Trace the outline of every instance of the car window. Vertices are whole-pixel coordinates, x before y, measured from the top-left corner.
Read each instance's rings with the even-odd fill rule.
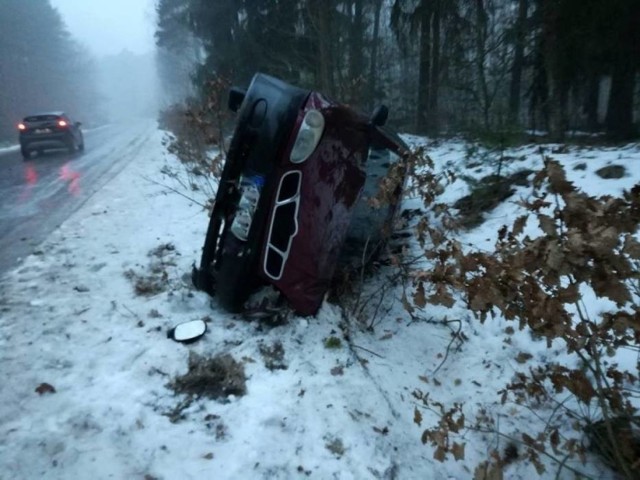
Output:
[[[363,196],[369,198],[375,196],[378,190],[380,181],[387,174],[389,167],[400,160],[400,156],[395,152],[390,149],[380,145],[373,145],[369,150],[366,165],[367,177],[363,191]]]
[[[59,117],[56,115],[35,115],[37,116],[33,116],[25,117],[24,121],[29,122],[33,122],[48,121],[57,120]]]

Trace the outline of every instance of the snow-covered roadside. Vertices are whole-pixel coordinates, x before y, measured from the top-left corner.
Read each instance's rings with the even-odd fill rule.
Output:
[[[19,150],[19,148],[20,148],[18,144],[15,145],[3,146],[0,147],[0,154]]]
[[[523,332],[514,332],[509,343],[504,342],[505,321],[489,321],[481,327],[467,311],[428,307],[421,322],[408,318],[395,289],[385,297],[377,317],[361,319],[375,324],[372,332],[349,326],[350,348],[345,339],[342,311],[327,302],[315,318],[291,317],[286,325],[268,326],[222,312],[205,294],[191,290],[187,275],[202,246],[207,219],[203,209],[157,184],[170,182],[159,173],[165,162],[175,165],[163,152],[158,131],[156,148],[129,165],[45,241],[20,267],[0,281],[0,362],[3,380],[0,392],[0,478],[156,478],[160,479],[221,478],[460,479],[471,478],[474,466],[484,460],[497,439],[478,435],[466,449],[466,462],[435,462],[432,449],[420,443],[421,432],[437,419],[424,411],[421,427],[414,422],[415,388],[444,403],[465,402],[472,414],[485,407],[500,420],[503,431],[526,431],[532,426],[514,423],[514,405],[499,406],[497,392],[519,370],[562,355],[559,349],[549,350]],[[165,386],[173,376],[186,372],[189,352],[210,356],[227,352],[244,365],[248,394],[225,401],[198,400],[171,421],[168,416],[183,399]],[[553,156],[565,164],[571,179],[613,194],[637,182],[638,146],[594,152],[581,149]],[[486,223],[459,238],[464,244],[492,247],[498,227],[517,218],[512,200],[492,211]],[[186,347],[166,339],[166,331],[178,322],[206,317],[210,320],[207,336]],[[432,143],[427,150],[439,169],[464,165],[465,146],[456,141]],[[159,278],[165,271],[170,288],[149,298],[135,294],[132,281],[155,270]],[[627,178],[602,182],[592,172],[617,158],[629,165]],[[509,152],[523,168],[538,168],[542,159],[534,146]],[[534,469],[517,463],[506,471],[508,478],[534,478]],[[459,180],[448,188],[442,200],[450,202],[466,193],[466,183]],[[279,341],[285,354],[269,369],[267,350],[275,351]],[[460,326],[467,338],[459,349],[450,332]],[[45,382],[55,388],[55,393],[36,394],[35,389]],[[525,367],[514,360],[521,351],[533,355]],[[375,293],[384,278],[373,279],[365,291]],[[492,168],[479,166],[473,175],[492,174]],[[341,338],[338,348],[328,348],[327,338]],[[418,208],[417,199],[407,199],[406,208]],[[576,163],[588,163],[587,170],[571,170]],[[373,306],[379,295],[368,300]]]
[[[383,477],[395,471],[421,475],[431,470],[428,451],[416,444],[416,431],[412,431],[412,409],[396,403],[404,392],[377,385],[346,347],[327,349],[323,340],[333,335],[340,337],[340,311],[327,304],[315,319],[292,318],[286,326],[270,328],[248,322],[218,310],[205,294],[194,293],[184,277],[199,254],[208,220],[200,207],[148,180],[165,181],[159,173],[164,159],[158,132],[157,149],[129,165],[58,230],[33,255],[2,281],[0,339],[4,381],[0,405],[0,453],[3,469],[12,478],[82,478],[90,471],[99,478],[128,478],[147,474],[159,478],[201,478],[203,474],[218,478],[285,478],[311,472],[316,477],[366,478]],[[248,394],[225,403],[201,400],[185,411],[185,419],[174,424],[165,415],[181,402],[165,385],[173,375],[186,372],[189,350],[208,355],[227,352],[245,363]],[[168,243],[163,265],[171,285],[169,291],[149,298],[136,295],[125,271],[145,276],[149,271],[150,251]],[[190,348],[166,340],[166,330],[182,320],[211,317],[209,335]],[[260,352],[260,344],[269,346],[281,341],[287,370],[267,370]],[[380,363],[394,384],[398,366],[388,359]],[[53,385],[56,393],[40,395],[34,391],[42,383]]]

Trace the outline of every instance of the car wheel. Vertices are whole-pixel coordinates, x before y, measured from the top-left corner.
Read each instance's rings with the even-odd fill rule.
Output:
[[[260,249],[253,238],[243,241],[237,238],[231,231],[230,226],[233,220],[233,216],[229,214],[229,205],[234,202],[221,189],[216,199],[216,205],[210,219],[199,268],[194,267],[192,274],[192,280],[195,287],[217,297],[223,306],[229,310],[236,313],[243,311],[245,302],[261,282],[257,276]]]
[[[69,152],[70,153],[74,153],[77,149],[77,145],[75,140],[72,137],[68,139],[67,144],[67,148]]]
[[[27,147],[21,146],[21,154],[24,160],[26,160],[30,158],[31,156],[31,151],[26,148]]]
[[[246,249],[247,243],[236,238],[231,231],[227,230],[223,234],[221,255],[217,273],[217,277],[225,280],[216,284],[216,293],[221,303],[231,312],[238,313],[243,311],[245,302],[260,284],[257,276],[259,253],[258,248]]]

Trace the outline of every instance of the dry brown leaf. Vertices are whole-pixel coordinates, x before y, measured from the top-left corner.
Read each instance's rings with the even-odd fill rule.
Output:
[[[473,480],[503,480],[504,478],[503,472],[501,467],[497,464],[485,462],[480,463],[474,471],[474,475]]]
[[[415,423],[420,426],[423,418],[421,413],[416,407],[414,410],[414,423]]]
[[[640,259],[640,244],[631,234],[627,234],[624,239],[624,243],[623,252],[633,259],[636,260]]]
[[[538,217],[539,225],[542,231],[547,235],[552,236],[556,236],[556,223],[552,218],[547,215],[543,214],[539,214]]]
[[[526,362],[532,358],[532,354],[525,352],[520,352],[515,358],[516,362],[522,364],[526,363]]]
[[[523,231],[528,219],[528,218],[527,214],[516,219],[513,224],[512,233],[516,237],[520,235]]]
[[[413,300],[415,305],[419,308],[424,308],[426,305],[426,299],[424,287],[424,282],[420,281],[413,296]]]
[[[454,442],[451,448],[451,450],[455,460],[464,460],[465,456],[465,444],[461,444]]]

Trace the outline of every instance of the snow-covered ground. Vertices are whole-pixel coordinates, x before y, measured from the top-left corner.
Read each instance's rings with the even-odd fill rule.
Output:
[[[552,349],[517,330],[505,343],[506,322],[495,320],[479,325],[466,310],[427,306],[420,321],[411,321],[403,308],[399,290],[388,290],[376,315],[359,320],[368,330],[353,322],[346,326],[341,308],[327,302],[313,319],[291,316],[283,326],[266,325],[224,312],[206,294],[192,290],[188,276],[193,262],[198,259],[208,220],[204,209],[162,185],[176,186],[161,171],[163,167],[178,168],[161,146],[162,132],[157,133],[156,150],[145,152],[105,186],[0,283],[0,479],[130,479],[296,479],[467,479],[500,441],[492,435],[468,434],[464,461],[435,461],[431,447],[420,442],[423,430],[434,425],[438,417],[423,410],[421,425],[416,424],[415,411],[420,404],[412,394],[417,388],[447,405],[463,401],[471,416],[484,408],[499,421],[500,431],[510,434],[537,430],[522,421],[521,410],[513,404],[500,405],[498,392],[516,372],[549,360],[564,361],[560,343]],[[638,182],[640,154],[638,144],[619,148],[568,148],[551,155],[565,165],[569,178],[591,194],[616,194]],[[244,366],[247,394],[219,400],[199,399],[189,404],[167,386],[172,379],[187,372],[190,351],[207,357],[227,353]],[[499,227],[517,218],[515,199],[528,196],[529,189],[521,186],[516,195],[488,214],[488,220],[480,227],[459,235],[461,243],[490,250]],[[495,166],[480,166],[466,170],[468,146],[457,140],[429,143],[428,150],[438,169],[451,168],[477,177],[494,172]],[[206,318],[209,329],[203,340],[184,346],[167,339],[167,330],[182,321]],[[536,145],[511,150],[508,169],[539,168],[543,162]],[[166,290],[148,297],[135,294],[134,281],[150,275],[166,282]],[[626,166],[625,177],[604,181],[593,173],[599,168],[614,163]],[[535,478],[535,469],[520,461],[505,469],[505,478]],[[450,202],[469,192],[466,182],[458,180],[448,187],[440,200]],[[591,459],[582,469],[599,479],[607,476]],[[466,341],[452,343],[452,330],[462,329]],[[367,292],[374,292],[383,278],[368,279]],[[532,355],[526,366],[514,360],[522,352]],[[405,208],[418,208],[419,199],[407,198]],[[564,470],[559,478],[574,478]],[[366,301],[379,301],[380,293]],[[586,169],[573,169],[582,162]]]

